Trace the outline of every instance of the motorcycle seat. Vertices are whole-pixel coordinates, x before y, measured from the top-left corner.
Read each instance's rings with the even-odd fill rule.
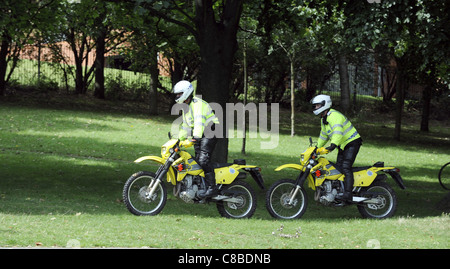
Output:
[[[220,168],[230,166],[234,163],[219,163],[213,162],[210,164],[213,169]]]
[[[220,163],[212,162],[211,165],[213,169],[225,167],[230,166],[234,164],[243,165],[247,164],[246,163],[245,159],[234,159],[233,163]]]
[[[369,169],[369,168],[374,167],[384,167],[384,162],[379,162],[381,161],[377,162],[371,166],[356,167],[352,167],[352,172],[356,172]],[[342,173],[340,169],[337,167],[335,163],[331,162],[329,163],[337,168],[336,169]]]
[[[372,166],[365,166],[363,167],[352,167],[352,172],[356,172],[368,169]]]
[[[357,172],[359,171],[368,169],[372,167],[384,167],[384,162],[377,162],[371,166],[359,167],[354,167],[352,168],[352,172]]]

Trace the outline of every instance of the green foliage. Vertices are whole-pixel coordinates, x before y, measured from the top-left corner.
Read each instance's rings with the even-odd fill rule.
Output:
[[[400,0],[398,1],[383,1],[379,4],[369,4],[364,1],[347,5],[345,9],[348,33],[357,50],[366,49],[374,49],[379,53],[384,51],[383,57],[394,56],[399,59],[403,58],[408,59],[408,66],[403,67],[407,70],[410,79],[423,84],[430,84],[439,80],[448,85],[448,72],[450,51],[448,47],[449,36],[444,34],[448,29],[449,12],[445,12],[450,7],[447,1],[418,1]],[[428,74],[429,78],[425,79],[424,72]]]
[[[148,83],[144,83],[141,81],[133,81],[128,79],[124,79],[121,73],[117,76],[111,76],[106,79],[105,88],[106,89],[105,94],[107,99],[112,100],[125,100],[138,101],[142,102],[149,99],[148,98],[149,93],[148,89],[149,87]]]
[[[405,0],[373,2],[365,1],[325,1],[292,0],[288,1],[244,1],[239,32],[239,48],[243,49],[242,36],[246,39],[250,80],[258,92],[257,97],[267,102],[279,102],[285,94],[282,81],[289,73],[289,65],[285,58],[288,54],[295,62],[296,81],[308,81],[308,98],[315,92],[324,90],[324,85],[335,72],[336,58],[341,52],[347,52],[350,63],[356,66],[361,65],[361,59],[375,56],[380,64],[394,56],[408,59],[406,69],[410,80],[422,84],[430,84],[437,81],[448,84],[450,63],[447,29],[449,7],[447,1],[415,1]],[[104,1],[96,2],[84,1],[7,1],[3,3],[0,25],[3,40],[9,36],[17,45],[44,43],[50,44],[72,37],[79,59],[86,57],[86,52],[94,48],[94,41],[100,32],[106,31],[107,51],[113,50],[117,53],[124,53],[133,63],[134,70],[143,71],[154,65],[155,47],[167,57],[172,59],[170,69],[173,80],[184,78],[191,80],[197,79],[200,61],[199,39],[195,3],[182,1]],[[93,74],[85,67],[63,69],[71,80],[75,81],[77,68],[84,84],[89,84]],[[226,1],[216,1],[210,7],[215,13],[215,23],[220,23],[225,11]],[[233,76],[234,85],[230,87],[236,97],[242,90],[241,74],[238,69]],[[240,51],[234,66],[239,69],[242,58]],[[133,45],[118,49],[124,40],[128,40]],[[54,62],[65,60],[59,56]],[[68,86],[76,83],[69,81]],[[301,88],[298,82],[296,88]]]

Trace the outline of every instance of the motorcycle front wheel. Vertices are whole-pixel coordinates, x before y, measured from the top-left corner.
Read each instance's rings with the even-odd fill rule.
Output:
[[[140,216],[145,215],[156,215],[161,212],[165,205],[167,200],[167,191],[164,182],[160,182],[158,186],[152,196],[149,196],[149,187],[151,183],[155,181],[155,173],[142,171],[134,174],[127,180],[124,186],[123,193],[123,200],[127,208],[132,214]]]
[[[275,218],[284,219],[294,219],[299,218],[305,213],[307,206],[307,198],[305,190],[301,187],[291,202],[291,197],[296,189],[295,180],[289,179],[281,179],[273,184],[269,189],[266,195],[266,207],[271,216]]]
[[[256,209],[256,204],[257,202],[255,193],[252,187],[247,183],[243,181],[238,180],[229,185],[226,185],[220,194],[232,197],[237,200],[237,202],[223,201],[217,201],[217,208],[219,212],[222,217],[237,219],[246,218],[250,218],[254,213]]]
[[[397,198],[396,194],[392,188],[388,184],[384,182],[375,182],[370,186],[362,189],[361,192],[371,194],[372,199],[374,198],[379,202],[375,203],[360,204],[357,206],[360,213],[364,218],[368,218],[381,219],[388,218],[394,215],[397,207]]]

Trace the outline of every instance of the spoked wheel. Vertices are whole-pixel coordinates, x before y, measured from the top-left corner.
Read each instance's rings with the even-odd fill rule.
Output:
[[[232,197],[234,201],[217,201],[217,208],[221,216],[228,218],[238,219],[243,218],[250,218],[254,213],[256,209],[256,198],[255,193],[252,187],[247,183],[243,181],[238,180],[227,186],[221,191],[221,194],[226,195]]]
[[[448,190],[450,190],[450,162],[447,163],[441,167],[441,168],[438,175],[440,185],[445,189]]]
[[[358,204],[358,209],[361,215],[366,218],[370,218],[381,219],[388,218],[394,215],[397,207],[397,199],[396,195],[394,191],[387,183],[383,182],[376,182],[368,187],[361,190],[364,192],[371,193],[372,200],[376,200],[376,203]]]
[[[294,180],[288,179],[281,179],[273,184],[269,189],[266,195],[266,207],[271,216],[276,218],[285,219],[292,219],[299,218],[305,213],[307,206],[307,198],[305,190],[303,188],[299,188],[295,197],[291,200],[292,196],[297,188]]]
[[[149,192],[150,192],[149,187],[151,183],[155,181],[155,174],[151,172],[139,172],[132,175],[126,182],[124,186],[123,193],[123,199],[125,204],[127,208],[132,214],[140,216],[141,215],[155,215],[161,212],[165,205],[167,200],[167,194],[166,187],[163,182],[160,182],[154,193],[150,197]]]

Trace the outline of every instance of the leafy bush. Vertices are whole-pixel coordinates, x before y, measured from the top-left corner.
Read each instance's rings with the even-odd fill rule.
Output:
[[[139,100],[142,101],[148,99],[148,87],[149,87],[147,83],[143,83],[139,81],[131,81],[124,79],[122,75],[120,74],[115,76],[107,77],[105,84],[105,95],[107,99],[114,100],[120,100],[135,101]]]

